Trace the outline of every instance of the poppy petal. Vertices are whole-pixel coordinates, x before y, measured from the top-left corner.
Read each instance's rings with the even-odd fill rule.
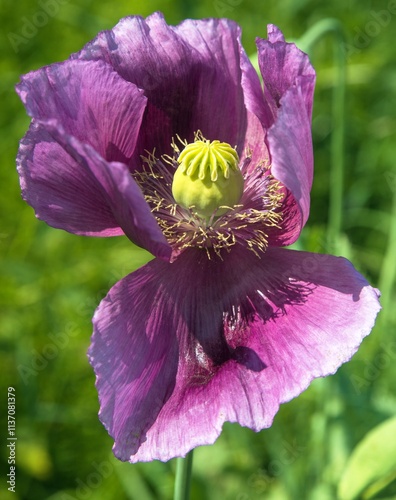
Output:
[[[256,431],[270,426],[280,404],[290,400],[306,389],[313,379],[333,373],[354,354],[363,338],[370,332],[379,309],[378,294],[346,259],[281,249],[270,249],[261,260],[248,250],[238,249],[225,256],[224,261],[207,259],[205,252],[185,251],[172,265],[156,259],[115,285],[95,312],[93,341],[90,350],[90,360],[96,372],[101,408],[101,419],[115,440],[115,453],[120,459],[132,461],[167,460],[176,456],[183,456],[194,447],[214,443],[225,421],[237,422]],[[136,436],[132,445],[130,436]]]
[[[113,236],[125,233],[134,243],[145,248],[159,257],[169,259],[171,250],[139,188],[133,179],[126,165],[118,162],[106,162],[90,145],[81,143],[74,137],[67,134],[59,123],[53,120],[33,122],[25,137],[21,142],[17,163],[20,176],[23,198],[35,209],[37,217],[45,221],[50,225],[77,234],[92,236]]]
[[[34,118],[40,120],[56,119],[68,134],[76,137],[79,141],[90,145],[106,160],[127,163],[134,153],[144,112],[148,101],[139,88],[120,77],[110,66],[101,61],[84,61],[68,60],[64,62],[51,65],[24,75],[16,88],[29,114]]]

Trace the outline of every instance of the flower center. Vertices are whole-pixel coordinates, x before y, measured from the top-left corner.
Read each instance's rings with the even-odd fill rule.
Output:
[[[205,218],[222,216],[238,203],[243,193],[244,181],[239,166],[239,158],[235,149],[225,142],[205,140],[202,136],[197,134],[194,142],[186,145],[177,160],[179,165],[173,177],[172,192],[175,201],[184,208],[193,210],[198,215]]]
[[[259,257],[266,251],[271,231],[280,227],[283,215],[282,208],[286,193],[281,183],[272,177],[269,164],[266,159],[252,167],[251,162],[251,153],[247,151],[246,157],[240,162],[236,151],[229,144],[205,140],[199,130],[195,135],[194,143],[189,144],[178,137],[184,148],[181,152],[175,142],[172,142],[173,156],[163,155],[158,159],[153,152],[142,158],[142,168],[135,171],[133,175],[164,234],[174,251],[172,259],[188,248],[197,248],[205,250],[209,260],[215,256],[222,258],[223,252],[229,252],[236,245],[241,245],[252,251]],[[218,198],[211,196],[213,203],[210,207],[208,202],[205,181],[213,188],[220,185]],[[187,199],[183,198],[183,190],[189,191]]]

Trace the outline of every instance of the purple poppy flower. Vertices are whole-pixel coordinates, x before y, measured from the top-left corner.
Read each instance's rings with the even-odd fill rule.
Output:
[[[239,27],[231,20],[188,20],[172,28],[159,13],[146,18],[124,18],[113,30],[103,32],[68,60],[25,75],[17,89],[33,121],[19,148],[18,166],[24,198],[47,224],[78,234],[97,236],[126,235],[130,240],[152,252],[156,258],[115,285],[96,310],[89,359],[97,375],[101,420],[115,441],[114,452],[119,459],[133,462],[182,456],[196,446],[214,443],[225,421],[237,422],[256,431],[269,427],[280,405],[301,393],[314,378],[331,374],[354,354],[362,340],[371,330],[379,307],[378,294],[346,259],[280,248],[296,241],[308,217],[313,161],[310,127],[315,74],[307,56],[287,42],[277,27],[269,25],[268,40],[257,39],[259,62],[264,88],[241,45]]]

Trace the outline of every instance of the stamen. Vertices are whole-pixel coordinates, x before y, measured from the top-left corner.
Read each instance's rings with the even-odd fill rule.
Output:
[[[260,166],[253,170],[247,168],[250,160],[248,157],[242,166],[244,173],[244,192],[241,200],[234,204],[226,203],[219,205],[218,210],[209,216],[204,216],[196,210],[194,206],[184,207],[176,203],[172,195],[173,169],[170,165],[172,159],[168,157],[157,159],[153,153],[148,153],[147,157],[142,157],[143,163],[142,170],[133,174],[135,180],[139,185],[159,225],[168,241],[173,247],[176,255],[186,249],[194,247],[205,250],[209,259],[215,256],[221,258],[224,251],[228,252],[236,245],[243,245],[260,257],[267,248],[268,244],[268,233],[270,228],[279,227],[282,219],[281,207],[285,195],[283,186],[270,175],[269,167]],[[224,175],[223,167],[220,166],[221,172],[219,178]],[[218,211],[222,211],[221,216],[217,215]],[[178,151],[175,144],[175,155]]]

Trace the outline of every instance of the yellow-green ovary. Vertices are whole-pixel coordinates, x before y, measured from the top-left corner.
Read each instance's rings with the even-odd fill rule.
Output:
[[[172,187],[173,197],[178,204],[185,208],[190,208],[200,216],[207,218],[213,214],[217,217],[225,214],[229,209],[238,204],[243,192],[243,177],[238,166],[239,160],[236,150],[228,144],[219,141],[195,140],[195,142],[187,145],[180,154],[178,160],[179,165],[174,175]]]

